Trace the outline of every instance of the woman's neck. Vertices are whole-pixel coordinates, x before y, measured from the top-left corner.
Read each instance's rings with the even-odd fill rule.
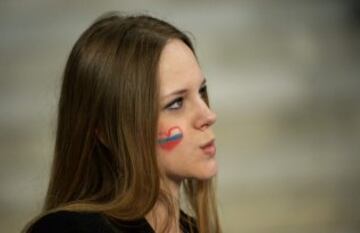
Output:
[[[165,182],[167,183],[161,182],[161,190],[165,191],[166,195],[170,195],[174,216],[170,216],[168,212],[168,206],[165,206],[166,203],[160,199],[156,202],[153,208],[145,217],[154,230],[156,232],[160,232],[169,221],[169,229],[165,232],[176,233],[181,233],[180,222],[180,205],[179,201],[180,189],[181,182],[176,182],[168,180]],[[173,219],[168,218],[170,217]]]

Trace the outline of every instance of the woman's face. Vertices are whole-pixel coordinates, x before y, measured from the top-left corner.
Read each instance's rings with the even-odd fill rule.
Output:
[[[159,166],[165,173],[167,177],[173,180],[180,181],[184,178],[208,179],[217,174],[217,163],[215,157],[216,149],[214,141],[215,137],[211,127],[216,122],[216,114],[210,110],[205,101],[206,91],[206,85],[205,80],[197,61],[192,51],[181,40],[170,40],[165,47],[161,55],[159,66],[160,102],[160,109],[158,123],[158,128],[157,153]]]

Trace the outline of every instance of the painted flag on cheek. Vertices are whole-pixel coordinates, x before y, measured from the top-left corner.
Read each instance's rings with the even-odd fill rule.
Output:
[[[183,134],[180,128],[176,126],[171,128],[165,133],[160,133],[159,136],[158,142],[161,148],[167,150],[172,150],[174,147],[180,143],[183,137]]]

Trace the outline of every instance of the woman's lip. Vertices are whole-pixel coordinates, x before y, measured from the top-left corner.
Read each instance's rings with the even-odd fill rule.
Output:
[[[211,139],[211,140],[199,147],[203,148],[202,149],[207,147],[213,144],[214,144],[215,139]]]
[[[201,148],[206,155],[210,156],[214,156],[216,152],[216,147],[214,141],[215,140],[211,140],[211,141],[207,143],[203,146],[201,146]]]

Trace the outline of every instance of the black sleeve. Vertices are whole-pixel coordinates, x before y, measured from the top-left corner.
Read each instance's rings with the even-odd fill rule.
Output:
[[[66,211],[59,211],[61,212],[52,213],[45,216],[41,218],[36,222],[32,225],[27,233],[113,233],[108,227],[103,221],[100,215],[92,214],[84,214]]]

